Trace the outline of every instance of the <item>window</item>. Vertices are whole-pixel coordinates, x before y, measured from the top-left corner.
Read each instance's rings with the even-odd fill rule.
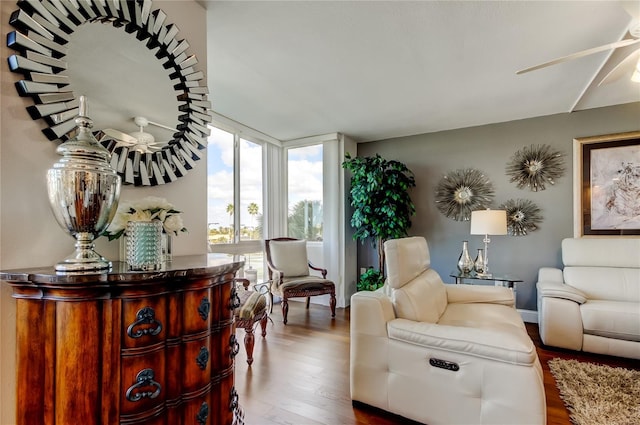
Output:
[[[208,140],[208,233],[209,251],[245,256],[245,270],[250,267],[257,270],[259,280],[263,279],[263,255],[261,245],[263,222],[262,145],[245,139],[240,138],[238,134],[211,126],[211,134]]]
[[[211,127],[211,133],[209,137],[207,150],[208,160],[208,240],[210,244],[225,243],[232,243],[234,239],[234,164],[234,135],[221,129]]]
[[[240,218],[241,222],[240,229],[240,240],[261,240],[263,232],[262,220],[263,220],[262,195],[262,146],[244,139],[240,139],[240,207],[241,205]]]
[[[288,209],[287,226],[288,236],[309,241],[323,241],[323,149],[322,144],[288,149],[287,154],[288,198]]]

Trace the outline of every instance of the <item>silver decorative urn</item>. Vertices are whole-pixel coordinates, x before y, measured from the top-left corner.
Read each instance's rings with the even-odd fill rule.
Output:
[[[89,271],[107,269],[111,267],[111,262],[105,259],[94,250],[94,239],[104,231],[113,219],[117,209],[121,184],[121,179],[109,164],[110,154],[104,147],[99,144],[91,132],[92,122],[87,113],[87,102],[84,96],[79,97],[79,115],[76,119],[78,130],[77,136],[59,145],[56,152],[63,157],[47,172],[47,185],[49,201],[55,217],[60,226],[76,239],[75,252],[56,264],[55,270],[65,272]]]

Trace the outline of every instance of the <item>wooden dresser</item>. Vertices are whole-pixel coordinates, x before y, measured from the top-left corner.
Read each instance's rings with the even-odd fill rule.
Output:
[[[144,272],[128,272],[126,264],[115,262],[111,271],[103,273],[57,274],[53,268],[12,270],[0,272],[0,279],[12,286],[16,304],[17,342],[17,425],[81,425],[100,424],[191,425],[238,424],[243,422],[234,383],[234,358],[240,348],[233,330],[233,309],[238,301],[231,279],[243,262],[211,255],[176,257],[160,271]]]

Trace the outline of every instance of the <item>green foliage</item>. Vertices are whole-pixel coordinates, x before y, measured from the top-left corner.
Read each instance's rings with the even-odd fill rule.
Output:
[[[350,204],[354,209],[350,222],[355,231],[353,238],[363,242],[371,237],[373,247],[378,249],[379,267],[384,276],[384,256],[380,245],[389,239],[405,237],[411,225],[411,217],[415,212],[415,206],[411,200],[408,190],[416,185],[413,173],[403,163],[393,160],[386,160],[377,154],[373,157],[351,157],[348,152],[341,166],[351,172]]]
[[[384,285],[384,277],[381,271],[373,268],[369,268],[365,273],[360,276],[360,279],[357,284],[357,291],[363,291],[365,290],[370,291],[374,291]]]
[[[291,210],[288,217],[288,235],[291,237],[313,241],[314,240],[322,240],[322,219],[323,211],[321,202],[317,200],[311,201],[307,200],[303,200],[296,203]]]

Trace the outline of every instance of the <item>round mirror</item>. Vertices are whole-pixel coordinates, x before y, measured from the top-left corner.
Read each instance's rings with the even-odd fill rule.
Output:
[[[188,54],[189,42],[179,38],[179,29],[173,24],[165,24],[167,15],[160,9],[152,10],[152,0],[136,1],[104,2],[100,0],[88,0],[81,2],[18,2],[19,9],[12,13],[9,23],[16,29],[7,36],[7,45],[18,52],[8,60],[11,71],[21,73],[25,78],[16,83],[18,94],[32,98],[34,104],[27,108],[33,119],[43,119],[49,126],[42,131],[51,140],[66,140],[74,135],[79,95],[87,96],[96,137],[112,154],[111,163],[126,184],[153,185],[168,183],[186,174],[201,156],[209,133],[207,124],[211,122],[210,105],[203,73],[193,68],[198,62],[195,56]]]

